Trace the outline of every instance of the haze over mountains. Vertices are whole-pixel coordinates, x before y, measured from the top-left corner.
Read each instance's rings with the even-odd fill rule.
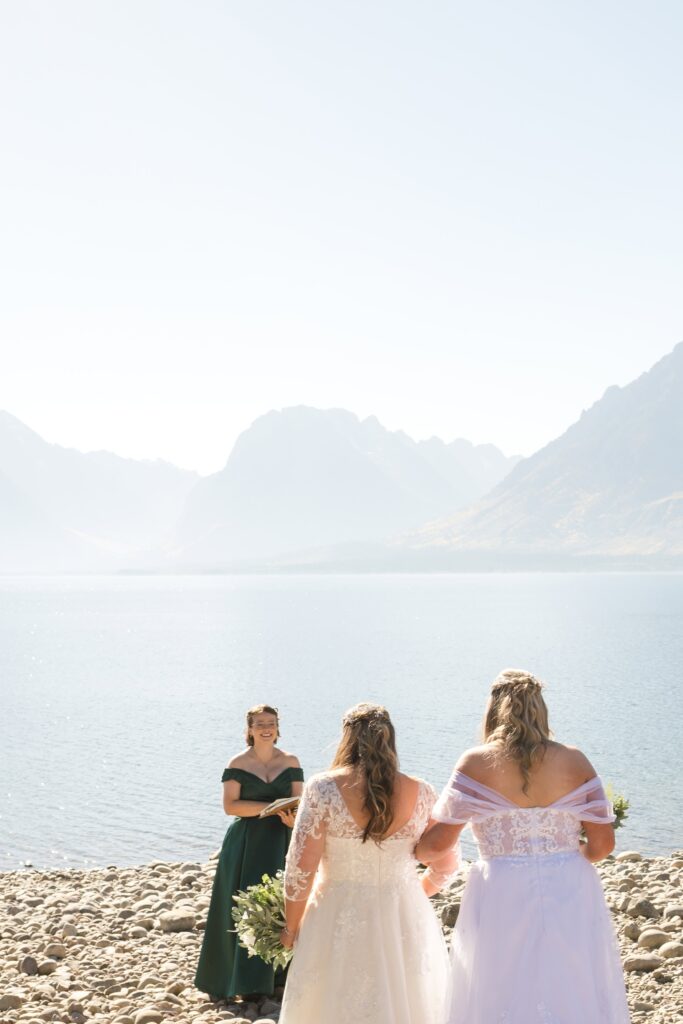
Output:
[[[362,421],[344,409],[320,410],[303,406],[271,412],[259,418],[239,437],[223,471],[200,481],[190,494],[180,530],[182,548],[175,555],[182,561],[203,565],[271,557],[295,551],[338,544],[379,542],[441,514],[443,509],[458,510],[489,491],[519,461],[518,457],[507,458],[493,445],[474,446],[463,439],[447,444],[437,438],[417,443],[402,432],[389,432],[373,416]]]
[[[683,343],[627,387],[613,387],[564,434],[529,458],[507,457],[492,445],[475,446],[466,441],[415,441],[402,432],[389,432],[373,416],[362,421],[348,411],[296,407],[266,413],[239,436],[223,470],[204,479],[165,463],[129,460],[104,452],[85,454],[48,443],[8,413],[0,413],[0,571],[109,571],[118,569],[160,571],[448,569],[639,567],[683,568]]]
[[[486,493],[518,462],[490,445],[475,446],[461,439],[448,444],[436,438],[417,443],[401,432],[386,431],[373,416],[361,422],[350,412],[299,407],[265,414],[240,435],[222,471],[204,479],[164,462],[137,461],[102,452],[86,454],[49,443],[8,413],[0,413],[0,571],[101,571],[137,568],[164,571],[218,570],[320,545],[379,542],[437,516],[451,514]]]
[[[83,453],[44,441],[40,436],[9,413],[0,411],[0,571],[73,571],[123,567],[131,554],[169,542],[189,491],[199,476],[161,461],[135,461],[104,452]]]

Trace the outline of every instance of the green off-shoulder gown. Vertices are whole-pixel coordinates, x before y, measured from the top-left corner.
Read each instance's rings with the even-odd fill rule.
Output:
[[[233,893],[260,882],[263,874],[273,875],[284,867],[291,831],[276,815],[265,818],[252,817],[236,818],[227,830],[218,861],[204,937],[195,980],[197,989],[213,996],[228,997],[253,993],[272,994],[274,989],[274,970],[258,957],[249,957],[246,950],[237,941],[231,914]],[[272,782],[265,782],[251,772],[229,767],[223,772],[222,781],[233,780],[240,782],[240,800],[268,802],[291,795],[292,782],[303,781],[302,768],[285,768]]]

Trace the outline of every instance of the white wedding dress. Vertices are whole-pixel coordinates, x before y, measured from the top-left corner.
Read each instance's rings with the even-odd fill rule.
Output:
[[[408,822],[379,845],[370,839],[363,843],[361,830],[350,814],[332,774],[321,774],[308,780],[298,811],[285,869],[285,893],[289,900],[309,900],[289,970],[279,1024],[442,1024],[448,972],[447,950],[438,920],[420,883],[413,851],[430,818],[436,795],[432,787],[420,780],[415,807]],[[437,884],[447,879],[431,873]]]
[[[448,1024],[628,1024],[629,1017],[621,964],[614,930],[597,872],[579,851],[580,822],[608,823],[614,819],[599,778],[593,778],[547,807],[520,808],[497,792],[456,770],[432,812],[433,819],[452,824],[471,823],[481,857],[470,870],[452,942]]]

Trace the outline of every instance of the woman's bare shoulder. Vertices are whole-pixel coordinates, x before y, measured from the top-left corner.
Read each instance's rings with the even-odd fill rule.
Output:
[[[550,740],[548,747],[548,754],[555,767],[562,768],[564,772],[576,779],[576,784],[579,785],[596,775],[595,770],[587,756],[577,747]]]
[[[228,768],[241,768],[248,769],[250,761],[250,748],[247,749],[232,757],[228,762],[226,766]]]
[[[428,787],[433,788],[430,783],[420,777],[412,775],[402,772],[398,772],[396,776],[396,781],[399,787],[401,788],[405,787],[406,791],[412,791],[419,790],[420,787]]]
[[[577,747],[552,740],[548,744],[548,751],[556,757],[560,758],[567,763],[575,766],[580,769],[584,769],[588,768],[593,770],[591,763],[586,755]]]
[[[301,766],[300,762],[297,756],[286,751],[278,749],[279,754],[286,767],[296,768],[300,768]]]
[[[494,764],[495,758],[495,746],[488,744],[484,744],[479,746],[468,749],[462,754],[456,763],[455,770],[462,772],[476,779],[479,774],[489,772]]]

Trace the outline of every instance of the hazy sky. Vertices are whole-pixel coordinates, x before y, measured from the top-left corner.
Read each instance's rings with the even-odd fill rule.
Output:
[[[52,441],[139,457],[160,456],[206,473],[223,465],[237,434],[262,412],[287,405],[342,406],[418,436],[466,437],[528,454],[561,432],[612,383],[627,383],[682,340],[683,138],[683,7],[677,0],[552,2],[313,0],[59,0],[8,2],[0,6],[0,215],[1,340],[0,404]]]

